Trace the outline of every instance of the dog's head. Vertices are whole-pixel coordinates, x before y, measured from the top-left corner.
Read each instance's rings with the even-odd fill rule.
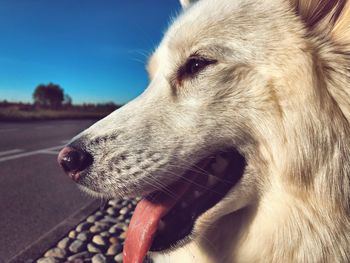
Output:
[[[166,249],[191,233],[195,236],[198,229],[219,218],[245,207],[256,205],[272,184],[290,180],[300,169],[304,169],[303,178],[295,177],[306,184],[312,180],[302,162],[304,155],[314,153],[302,143],[311,144],[310,140],[304,138],[303,132],[319,132],[310,128],[309,121],[321,112],[328,105],[326,83],[314,75],[325,75],[323,65],[319,64],[318,43],[313,36],[319,32],[327,32],[327,37],[337,36],[331,27],[340,15],[341,1],[323,1],[335,4],[327,7],[314,6],[323,14],[307,13],[300,2],[279,0],[263,1],[240,0],[236,1],[226,0],[218,1],[202,0],[195,3],[182,0],[185,10],[171,26],[149,61],[148,68],[150,79],[149,85],[143,94],[97,123],[73,139],[68,148],[62,152],[60,157],[66,170],[84,190],[103,197],[150,196],[159,191],[179,199],[173,210],[174,217],[183,222],[184,231],[170,222],[177,233],[173,233],[165,226],[165,232],[170,239],[156,245],[158,249]],[[186,193],[177,194],[179,184],[186,185]],[[175,213],[190,214],[184,220]],[[293,173],[288,172],[291,167],[295,168]],[[338,31],[343,32],[343,28],[339,26]]]

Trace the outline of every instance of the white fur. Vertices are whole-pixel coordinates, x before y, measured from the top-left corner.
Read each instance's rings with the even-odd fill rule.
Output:
[[[132,196],[149,193],[162,186],[172,184],[188,168],[210,152],[229,146],[238,150],[246,157],[247,167],[244,176],[222,201],[199,217],[195,225],[192,242],[170,253],[153,255],[157,263],[199,262],[203,263],[262,262],[350,262],[350,127],[349,123],[350,101],[350,48],[347,42],[338,42],[350,38],[339,36],[349,32],[345,25],[348,17],[343,18],[338,30],[319,26],[308,28],[307,23],[318,12],[305,12],[310,5],[300,6],[291,0],[223,0],[219,1],[201,0],[181,14],[169,29],[150,61],[149,68],[151,79],[149,86],[141,96],[94,125],[76,138],[94,157],[94,162],[81,185],[109,197]],[[178,69],[194,53],[217,60],[215,64],[208,66],[194,78],[176,81]],[[189,1],[182,0],[183,7],[188,7]]]
[[[180,0],[180,2],[181,6],[185,9],[189,7],[192,3],[197,1],[199,0]]]

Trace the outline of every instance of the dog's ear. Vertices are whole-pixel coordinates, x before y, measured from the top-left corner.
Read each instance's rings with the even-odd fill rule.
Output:
[[[189,7],[189,6],[195,2],[199,1],[197,0],[180,0],[180,3],[183,9],[185,9]]]
[[[303,20],[308,28],[323,33],[329,34],[336,39],[341,40],[350,41],[350,0],[289,0],[293,7],[297,13]]]

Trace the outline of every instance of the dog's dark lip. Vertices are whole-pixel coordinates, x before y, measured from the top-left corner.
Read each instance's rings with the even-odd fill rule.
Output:
[[[199,202],[194,202],[185,208],[181,207],[181,201],[162,219],[165,223],[165,227],[160,231],[158,231],[154,239],[150,251],[163,251],[178,247],[179,245],[187,242],[193,230],[195,223],[199,216],[217,204],[239,181],[243,175],[246,165],[246,161],[244,157],[234,149],[226,153],[230,161],[225,173],[224,180],[217,182],[214,186],[207,190],[205,192],[200,198]]]

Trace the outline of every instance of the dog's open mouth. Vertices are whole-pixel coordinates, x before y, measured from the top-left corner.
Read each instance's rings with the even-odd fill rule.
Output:
[[[245,158],[236,151],[229,151],[206,158],[190,169],[184,174],[178,182],[160,191],[155,192],[147,196],[140,201],[137,206],[132,217],[124,246],[124,262],[129,263],[133,263],[142,262],[148,251],[160,251],[168,249],[177,245],[177,243],[189,236],[194,226],[196,219],[203,213],[212,207],[221,200],[234,185],[239,181],[243,174],[246,164]]]

